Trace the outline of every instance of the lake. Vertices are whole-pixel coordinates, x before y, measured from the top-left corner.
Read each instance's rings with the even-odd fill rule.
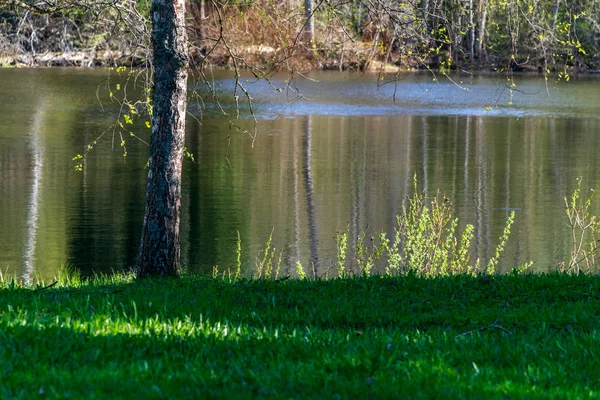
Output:
[[[473,257],[485,261],[492,256],[511,209],[517,215],[500,268],[503,272],[532,259],[536,271],[550,270],[569,256],[571,241],[564,209],[564,196],[569,195],[582,175],[585,189],[600,187],[600,165],[596,150],[600,145],[600,81],[590,76],[546,86],[543,77],[516,76],[512,93],[504,75],[454,76],[450,79],[430,74],[408,74],[389,84],[374,75],[335,73],[311,73],[310,79],[275,76],[270,83],[243,81],[254,99],[257,135],[252,137],[253,121],[242,99],[240,126],[249,130],[248,134],[234,130],[205,88],[198,84],[203,101],[191,101],[187,129],[187,146],[196,161],[184,161],[182,217],[182,263],[192,272],[210,272],[216,264],[220,269],[235,268],[238,231],[242,241],[242,261],[246,274],[250,274],[272,231],[276,257],[281,256],[283,274],[293,271],[296,260],[322,274],[336,263],[335,232],[348,229],[350,246],[360,233],[392,232],[406,196],[412,193],[413,175],[429,194],[441,189],[452,202],[462,226],[474,224]],[[108,94],[112,92],[117,99],[125,87],[117,91],[115,79],[106,87],[107,70],[63,69],[5,69],[0,71],[0,270],[29,279],[54,277],[62,263],[74,265],[85,275],[129,269],[135,262],[142,223],[148,147],[128,133],[149,141],[144,115],[122,130],[128,157],[124,157],[119,129],[112,131],[120,107]],[[233,80],[224,72],[212,74],[210,83],[221,96],[231,95]],[[72,159],[109,128],[86,158],[82,172],[75,171]],[[232,100],[223,96],[223,109],[235,114]],[[132,99],[141,92],[130,83],[129,95]]]

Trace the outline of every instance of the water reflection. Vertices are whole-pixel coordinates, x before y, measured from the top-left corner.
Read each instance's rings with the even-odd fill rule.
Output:
[[[32,172],[32,179],[28,209],[26,242],[24,248],[24,259],[25,273],[24,278],[26,282],[30,282],[34,276],[35,272],[35,261],[36,243],[38,231],[38,218],[40,203],[40,189],[42,177],[43,159],[43,147],[41,143],[42,130],[44,123],[44,119],[47,107],[47,105],[44,101],[38,108],[34,116],[31,128],[30,142],[33,165]]]
[[[306,204],[308,220],[308,237],[310,252],[309,265],[311,269],[319,273],[318,245],[317,224],[316,213],[314,201],[314,194],[312,170],[312,117],[308,116],[304,118],[304,133],[302,142],[303,158],[304,162],[303,171],[303,179],[305,186],[306,200]]]
[[[250,275],[272,229],[277,258],[281,251],[283,274],[292,274],[296,261],[323,274],[336,264],[335,231],[349,229],[348,248],[356,246],[359,233],[392,232],[416,174],[420,187],[431,193],[440,187],[452,200],[462,227],[468,223],[475,225],[473,257],[485,262],[493,253],[511,208],[516,210],[516,220],[501,267],[506,269],[533,259],[540,270],[549,269],[568,256],[569,236],[564,224],[563,197],[573,189],[577,176],[584,176],[587,187],[600,187],[600,165],[595,151],[598,141],[599,119],[585,112],[598,106],[597,83],[575,84],[579,97],[568,90],[556,93],[550,103],[532,103],[530,98],[523,99],[524,107],[544,116],[519,117],[518,111],[508,116],[470,115],[465,111],[475,106],[467,96],[452,100],[444,86],[440,95],[451,109],[463,109],[463,113],[442,114],[439,98],[432,101],[434,113],[360,114],[360,100],[374,108],[386,98],[371,82],[340,82],[325,76],[313,103],[297,104],[301,108],[275,119],[260,119],[257,147],[252,148],[250,137],[232,134],[227,122],[207,112],[201,123],[190,117],[187,146],[197,161],[184,163],[182,215],[182,262],[193,271],[209,272],[215,264],[224,270],[235,267],[237,231],[242,238],[244,270]],[[111,148],[111,140],[100,142],[88,159],[81,174],[74,171],[70,160],[111,123],[116,105],[106,102],[102,112],[94,95],[104,76],[101,71],[81,72],[19,70],[0,73],[0,245],[0,268],[30,279],[34,277],[52,278],[61,263],[71,263],[81,268],[84,275],[128,268],[135,262],[141,227],[148,147],[138,142],[128,142],[129,157]],[[429,108],[420,86],[414,83],[403,88],[407,101],[419,99],[419,108]],[[261,107],[275,107],[278,103],[270,92],[257,91],[254,96]],[[332,113],[345,102],[356,109],[335,115],[301,112],[315,106]],[[131,130],[144,139],[149,133],[142,122]],[[482,92],[491,92],[495,84],[481,79]],[[569,101],[556,117],[549,117],[564,99]]]

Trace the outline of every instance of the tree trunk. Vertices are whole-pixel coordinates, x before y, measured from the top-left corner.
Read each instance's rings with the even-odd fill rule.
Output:
[[[552,22],[550,39],[553,39],[553,35],[554,35],[557,23],[558,13],[560,4],[560,0],[556,0],[554,5],[553,7],[553,11]]]
[[[474,61],[474,56],[475,34],[474,15],[473,4],[473,0],[469,0],[469,31],[468,29],[469,37],[468,43],[469,49],[469,61],[472,68]]]
[[[199,34],[199,38],[201,41],[205,40],[206,36],[205,32],[206,18],[206,9],[205,2],[204,0],[200,0],[200,21]]]
[[[422,12],[423,26],[424,30],[423,34],[426,38],[430,35],[428,31],[428,25],[427,21],[429,16],[429,0],[423,0],[422,3]]]
[[[187,79],[188,73],[187,36],[185,28],[185,0],[152,0],[152,41],[154,72],[154,85],[152,95],[153,111],[148,180],[146,194],[146,206],[137,269],[138,278],[153,276],[178,276],[180,267],[180,242],[179,238],[181,193],[181,184],[187,98]]]
[[[306,19],[305,26],[305,32],[306,38],[311,48],[313,48],[315,44],[314,41],[314,32],[315,28],[313,10],[313,4],[312,0],[304,0],[305,18]]]
[[[362,19],[363,5],[361,0],[355,0],[354,6],[353,9],[353,20],[355,24],[355,32],[359,39],[362,40],[363,29],[362,28]]]
[[[487,0],[479,0],[479,19],[478,30],[479,34],[478,37],[476,50],[478,59],[480,63],[483,63],[483,54],[484,48],[485,34],[487,15]]]

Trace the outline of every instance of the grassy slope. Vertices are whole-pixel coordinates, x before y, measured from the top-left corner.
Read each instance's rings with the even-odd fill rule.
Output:
[[[323,281],[230,281],[190,276],[180,280],[135,282],[122,278],[37,290],[9,285],[0,290],[0,367],[2,374],[0,398],[30,398],[37,396],[56,398],[485,398],[597,398],[600,394],[600,276],[528,275],[494,277],[488,280],[463,276],[425,280],[414,277],[386,278],[378,277]]]

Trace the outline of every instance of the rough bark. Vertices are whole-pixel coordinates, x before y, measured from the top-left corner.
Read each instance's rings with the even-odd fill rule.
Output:
[[[153,276],[178,276],[180,267],[180,241],[179,237],[180,219],[182,163],[184,146],[188,67],[187,38],[185,27],[185,0],[153,0],[151,12],[152,20],[152,43],[154,72],[152,130],[144,222],[137,267],[137,278]]]

